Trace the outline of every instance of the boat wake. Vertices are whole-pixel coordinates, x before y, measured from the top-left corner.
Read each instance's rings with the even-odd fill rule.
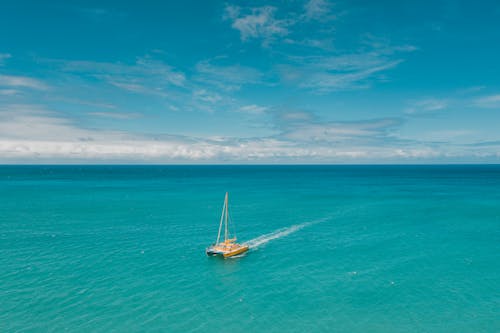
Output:
[[[318,223],[327,220],[327,218],[323,218],[318,220],[307,222],[279,229],[267,234],[258,237],[248,241],[243,244],[248,245],[250,249],[256,249],[261,246],[273,240],[285,237],[300,230],[304,228]]]

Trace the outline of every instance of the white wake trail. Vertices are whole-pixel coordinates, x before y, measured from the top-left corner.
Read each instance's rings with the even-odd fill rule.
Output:
[[[250,249],[254,249],[271,241],[277,239],[287,236],[300,230],[308,226],[327,220],[327,218],[323,218],[318,220],[299,224],[279,229],[267,234],[258,237],[248,241],[243,244],[250,246],[249,247]]]

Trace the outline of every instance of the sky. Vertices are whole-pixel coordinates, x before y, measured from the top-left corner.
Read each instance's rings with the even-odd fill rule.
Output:
[[[325,0],[251,1],[0,1],[0,163],[43,164],[73,163],[204,164],[247,164],[500,163],[500,1],[331,1]]]

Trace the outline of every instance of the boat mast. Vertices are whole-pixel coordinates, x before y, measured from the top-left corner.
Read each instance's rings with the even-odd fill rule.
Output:
[[[224,213],[227,212],[227,191],[226,193],[226,197],[224,201],[224,204],[222,210],[220,222],[217,239],[216,244],[219,244],[220,237],[222,229],[222,225],[224,218]],[[227,223],[226,224],[227,226]]]
[[[228,238],[228,192],[226,192],[225,199],[225,242]]]

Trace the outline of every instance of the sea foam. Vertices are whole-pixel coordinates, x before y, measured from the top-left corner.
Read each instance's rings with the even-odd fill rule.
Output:
[[[243,244],[250,246],[248,247],[251,249],[256,249],[261,246],[273,240],[279,239],[287,236],[300,230],[304,228],[324,221],[329,218],[323,218],[313,221],[306,222],[299,224],[294,225],[287,227],[278,229],[270,233],[265,234],[248,241]]]

